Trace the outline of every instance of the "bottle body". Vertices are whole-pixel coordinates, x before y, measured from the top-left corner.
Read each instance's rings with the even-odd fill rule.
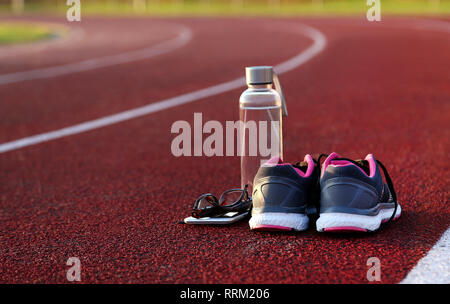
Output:
[[[253,186],[253,180],[260,166],[271,158],[276,157],[283,158],[282,118],[282,105],[281,98],[277,91],[272,89],[272,84],[264,84],[260,85],[249,85],[249,88],[243,92],[240,98],[240,120],[242,124],[239,133],[240,143],[241,169],[241,186],[248,185],[248,192],[252,196]]]

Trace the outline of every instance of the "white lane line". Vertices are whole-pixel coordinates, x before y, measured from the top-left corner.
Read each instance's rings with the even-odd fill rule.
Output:
[[[82,72],[105,67],[127,63],[150,58],[158,55],[172,51],[185,45],[192,39],[192,34],[191,30],[185,27],[182,27],[178,35],[174,38],[143,49],[107,56],[85,60],[78,62],[66,64],[45,68],[40,68],[32,70],[11,73],[0,75],[0,85],[9,84],[29,80],[49,78],[68,74]]]
[[[439,240],[431,249],[408,274],[400,284],[450,284],[450,227],[444,233]]]
[[[425,257],[422,258],[400,283],[401,284],[450,284],[450,227],[443,234],[439,240],[430,250]],[[420,20],[415,20],[415,24],[411,24],[407,27],[419,30],[423,30],[436,31],[450,33],[450,23],[445,21],[435,20]]]
[[[0,144],[0,153],[18,149],[25,147],[60,138],[89,131],[146,115],[191,102],[223,93],[235,89],[239,88],[245,85],[245,78],[241,77],[230,81],[171,98],[152,103],[147,105],[108,116],[88,121],[68,127],[53,131],[39,134],[32,136]],[[300,29],[301,33],[313,40],[313,44],[300,53],[286,61],[274,67],[277,73],[281,74],[296,68],[300,66],[321,52],[326,47],[326,37],[319,31],[303,24]]]

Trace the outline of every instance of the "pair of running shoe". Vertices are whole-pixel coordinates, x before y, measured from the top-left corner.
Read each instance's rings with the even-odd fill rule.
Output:
[[[305,156],[303,161],[295,164],[284,163],[279,157],[273,158],[260,167],[254,180],[252,197],[253,203],[252,216],[249,222],[251,230],[285,230],[302,231],[309,228],[310,218],[315,220],[317,231],[322,232],[370,232],[378,230],[382,223],[390,222],[399,217],[401,213],[392,181],[384,165],[375,159],[372,154],[368,154],[364,160],[354,160],[340,157],[336,152],[329,155],[322,155],[316,160],[309,155]],[[387,182],[382,181],[381,168]],[[325,161],[321,164],[322,157],[326,157]]]

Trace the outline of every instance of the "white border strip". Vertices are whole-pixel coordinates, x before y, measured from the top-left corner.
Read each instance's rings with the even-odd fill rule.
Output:
[[[0,153],[6,152],[68,136],[85,132],[125,121],[146,115],[191,102],[216,95],[235,89],[239,88],[245,85],[245,78],[241,77],[224,83],[212,86],[186,94],[152,103],[147,105],[101,118],[85,122],[61,129],[32,136],[0,144]],[[305,25],[300,28],[301,33],[313,40],[313,44],[305,50],[288,60],[274,67],[276,72],[279,74],[292,70],[302,65],[321,52],[326,47],[326,38],[320,31]],[[86,63],[85,68],[91,69],[104,66],[112,59],[106,59],[99,63]],[[57,76],[58,72],[50,69],[46,74]],[[125,56],[122,62],[129,62]],[[34,79],[43,75],[39,74]],[[2,79],[0,75],[0,84]],[[75,67],[70,68],[75,70]]]
[[[404,280],[399,283],[402,284],[450,284],[450,227],[444,233],[439,240],[431,249],[408,274]]]
[[[146,59],[172,51],[185,45],[192,39],[192,34],[191,30],[183,26],[180,33],[174,38],[146,48],[134,51],[126,52],[120,54],[90,59],[78,62],[66,64],[45,68],[40,68],[32,70],[11,73],[0,75],[0,85],[9,84],[29,80],[50,78],[58,76],[87,71],[99,68],[107,67],[136,61]]]

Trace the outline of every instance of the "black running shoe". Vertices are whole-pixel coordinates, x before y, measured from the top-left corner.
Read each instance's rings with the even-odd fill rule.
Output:
[[[378,230],[381,224],[398,218],[401,214],[401,208],[398,203],[393,184],[386,169],[382,163],[376,160],[372,154],[368,154],[364,160],[353,160],[339,157],[336,152],[328,156],[323,165],[320,180],[320,216],[316,223],[317,231],[322,232],[348,232],[355,231],[368,232]],[[379,167],[383,170],[387,184],[383,181]]]
[[[250,229],[254,230],[299,231],[306,230],[308,227],[309,219],[307,213],[308,210],[315,210],[313,205],[318,203],[318,185],[317,180],[320,173],[315,161],[310,155],[306,155],[303,162],[295,164],[283,163],[281,159],[277,157],[272,159],[260,167],[254,180],[254,185],[252,198],[253,202],[252,216],[249,222]]]

